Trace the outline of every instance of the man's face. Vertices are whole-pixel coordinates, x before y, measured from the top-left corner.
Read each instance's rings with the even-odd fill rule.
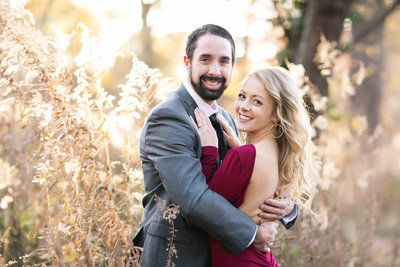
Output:
[[[195,91],[207,102],[211,102],[219,98],[227,87],[229,83],[232,69],[232,60],[231,56],[232,54],[230,42],[226,39],[215,35],[207,34],[200,37],[197,41],[197,46],[193,53],[193,57],[191,62],[185,55],[185,66],[189,76],[190,81]]]

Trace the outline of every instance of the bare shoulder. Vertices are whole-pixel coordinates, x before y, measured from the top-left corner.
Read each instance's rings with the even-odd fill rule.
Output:
[[[261,185],[265,185],[271,188],[271,187],[276,188],[279,182],[279,173],[278,154],[276,148],[273,146],[265,145],[259,145],[255,144],[256,152],[256,156],[253,174],[253,182],[256,182]]]
[[[253,172],[251,178],[250,182],[247,188],[244,203],[238,208],[254,220],[257,224],[261,218],[256,215],[260,212],[259,207],[265,199],[274,197],[274,194],[278,187],[279,183],[279,172],[277,148],[272,145],[264,144],[259,145],[255,144],[256,154]]]

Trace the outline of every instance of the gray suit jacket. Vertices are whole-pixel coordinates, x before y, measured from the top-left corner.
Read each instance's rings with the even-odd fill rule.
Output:
[[[141,134],[140,149],[146,194],[143,199],[144,212],[141,226],[134,239],[134,244],[144,248],[141,258],[141,265],[146,266],[166,266],[168,240],[171,236],[168,221],[161,219],[162,213],[152,195],[157,195],[168,203],[172,203],[180,206],[180,213],[174,221],[174,226],[177,231],[174,240],[178,255],[173,261],[178,266],[210,266],[210,258],[207,233],[212,235],[224,245],[230,251],[237,254],[244,250],[251,240],[256,230],[256,225],[250,218],[230,204],[226,199],[209,189],[205,181],[200,161],[201,153],[201,145],[199,136],[188,116],[194,117],[194,110],[197,106],[182,84],[178,90],[170,94],[168,98],[154,109],[148,117]],[[220,112],[226,119],[237,132],[232,116],[221,108]],[[185,222],[185,218],[199,227],[200,228],[190,228]]]

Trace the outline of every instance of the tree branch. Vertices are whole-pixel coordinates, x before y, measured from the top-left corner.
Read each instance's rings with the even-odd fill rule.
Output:
[[[400,3],[400,0],[395,0],[389,8],[382,10],[372,19],[363,23],[357,27],[353,30],[353,42],[356,43],[360,41],[364,38],[372,31],[378,27],[383,23],[387,16],[391,14],[396,8]]]

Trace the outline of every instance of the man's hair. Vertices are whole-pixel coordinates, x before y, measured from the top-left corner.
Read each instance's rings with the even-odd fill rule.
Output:
[[[197,42],[200,37],[204,35],[209,34],[215,35],[226,39],[230,42],[231,46],[232,54],[232,66],[234,65],[235,61],[235,44],[233,39],[230,33],[225,29],[217,25],[211,24],[206,24],[196,29],[188,36],[186,44],[186,55],[190,61],[192,61],[194,50],[195,50],[197,46]]]

